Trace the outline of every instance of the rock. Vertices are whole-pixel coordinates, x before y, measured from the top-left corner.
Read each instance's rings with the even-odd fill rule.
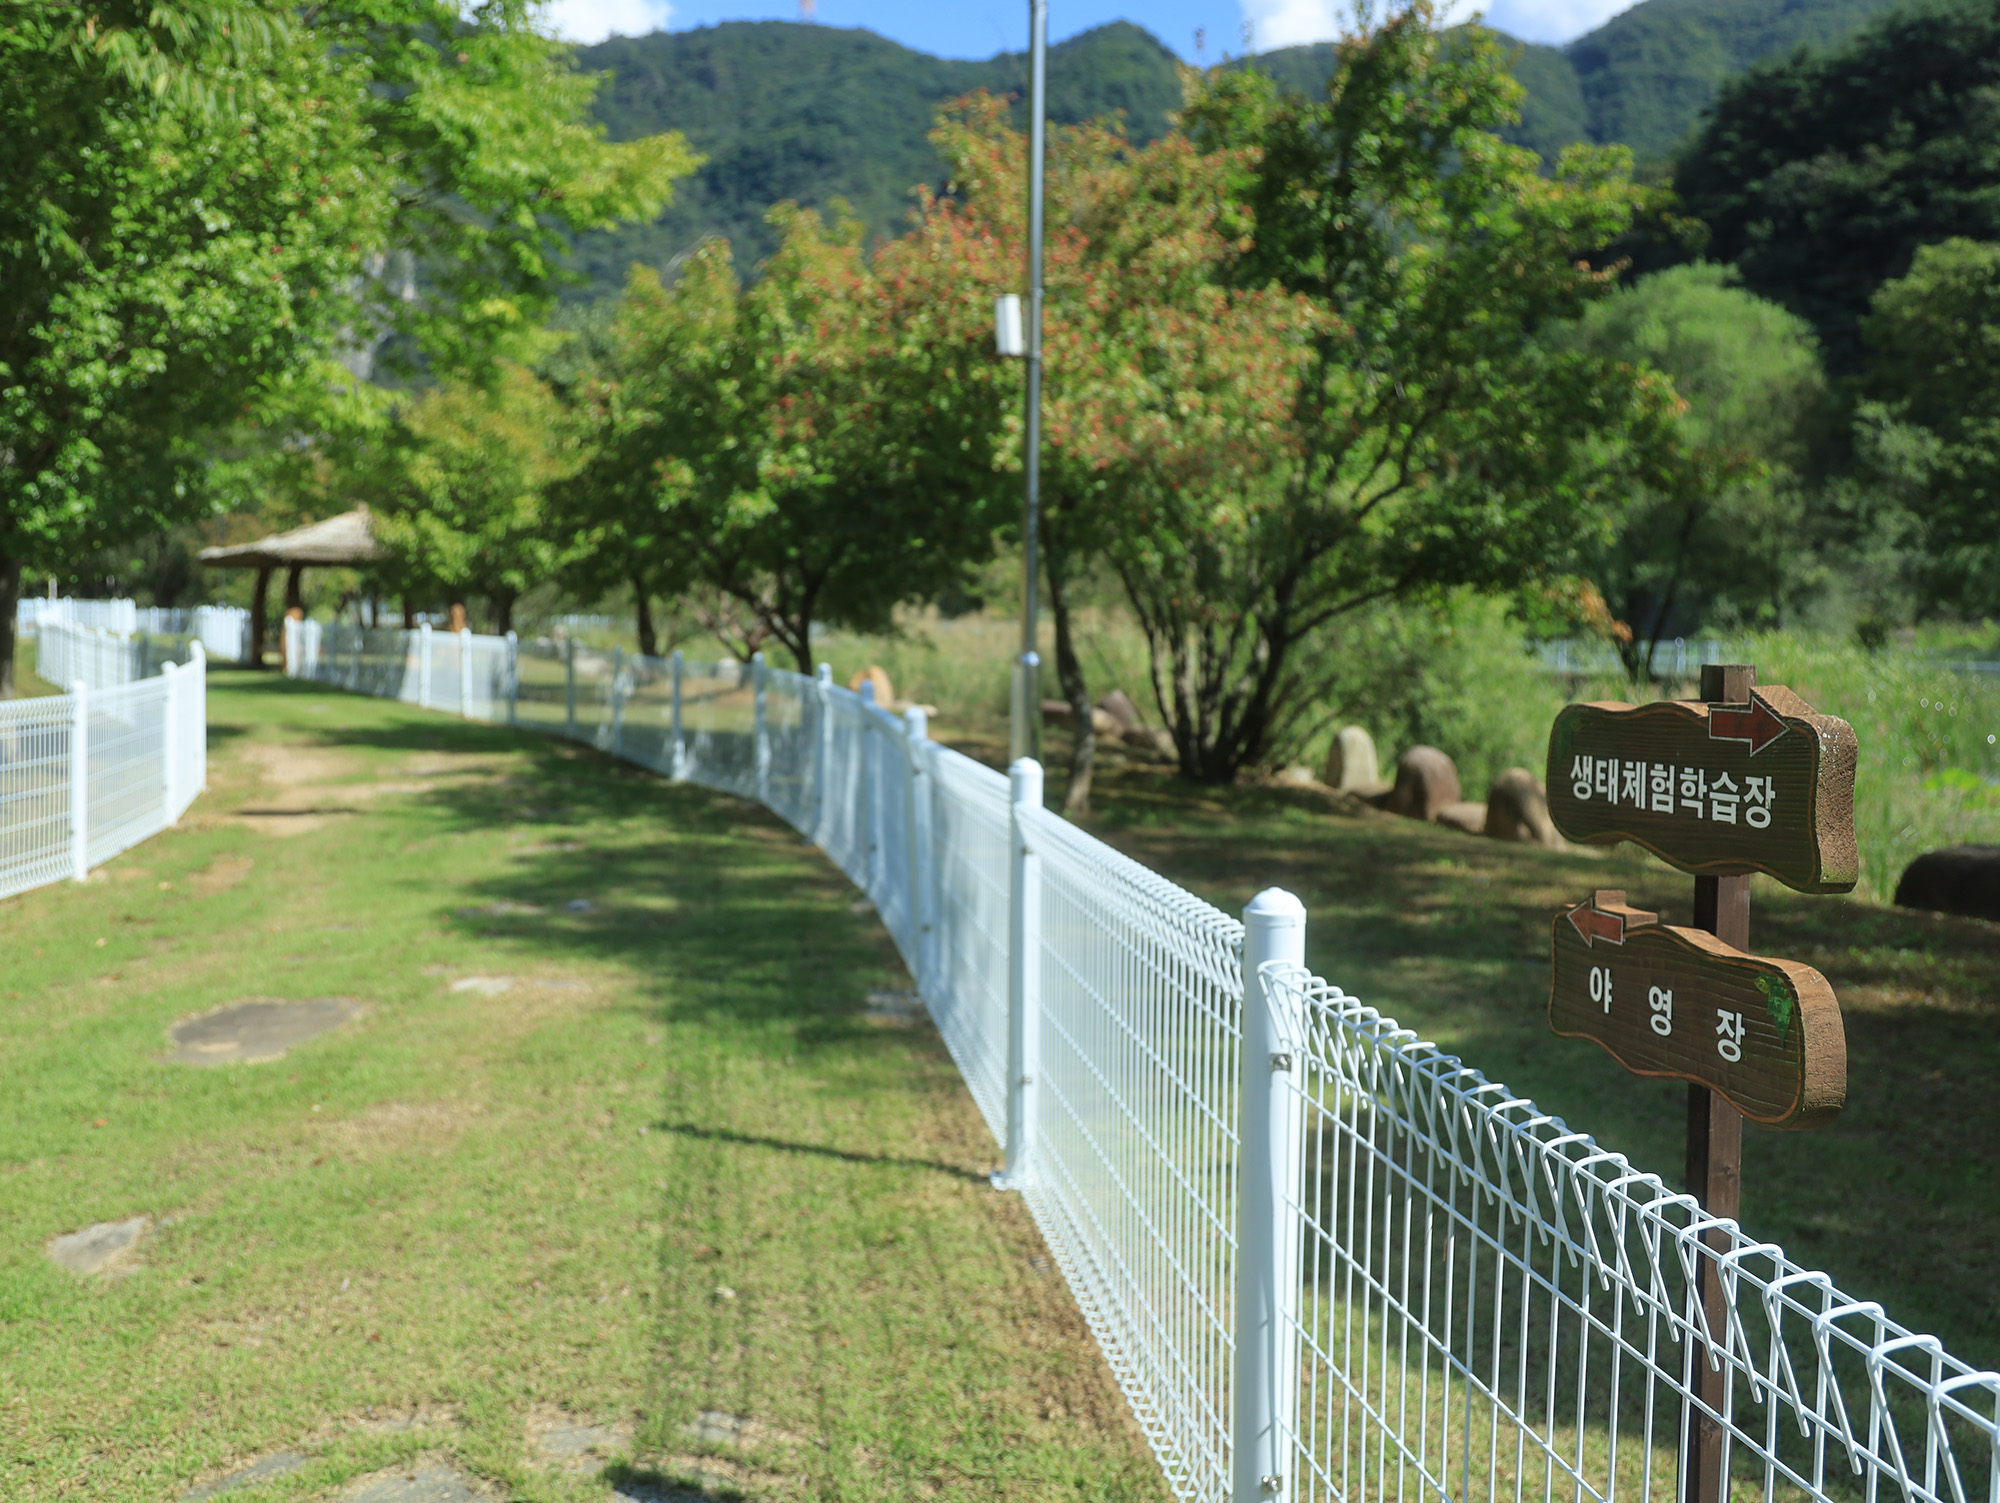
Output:
[[[300,1452],[286,1451],[269,1456],[208,1483],[194,1488],[182,1495],[182,1503],[200,1503],[296,1470],[306,1465],[309,1458]]]
[[[349,998],[323,998],[301,1001],[253,999],[180,1022],[169,1030],[170,1061],[195,1066],[216,1066],[234,1062],[259,1063],[277,1060],[298,1044],[353,1021],[362,1014],[362,1005]]]
[[[1072,708],[1066,700],[1052,699],[1043,699],[1041,707],[1041,711],[1044,721],[1060,721],[1067,722],[1072,716]]]
[[[568,901],[563,905],[566,912],[583,914],[593,912],[596,906],[592,901],[586,898],[578,898]]]
[[[1320,780],[1328,786],[1343,791],[1367,793],[1381,785],[1376,747],[1369,733],[1360,726],[1349,725],[1338,733],[1328,751]]]
[[[878,665],[872,665],[853,675],[849,683],[849,688],[859,693],[864,683],[872,684],[874,689],[874,702],[879,708],[887,709],[894,705],[895,701],[892,684],[888,673]]]
[[[1315,776],[1310,768],[1301,764],[1295,764],[1286,767],[1276,774],[1275,781],[1286,786],[1305,787],[1317,786],[1319,780]]]
[[[1527,768],[1508,768],[1496,777],[1489,791],[1482,833],[1494,839],[1537,844],[1550,849],[1562,849],[1565,842],[1552,824],[1543,787]]]
[[[1124,729],[1120,737],[1125,745],[1169,757],[1176,756],[1176,748],[1171,734],[1165,730],[1138,725]]]
[[[1457,801],[1445,805],[1433,815],[1434,822],[1454,828],[1473,835],[1484,834],[1488,815],[1487,806],[1474,801]]]
[[[1113,739],[1120,739],[1126,727],[1114,716],[1100,707],[1093,707],[1091,714],[1092,732],[1100,738]]]
[[[489,1495],[472,1479],[441,1461],[428,1460],[406,1464],[361,1480],[337,1496],[341,1503],[483,1503]]]
[[[1920,855],[1905,869],[1894,894],[1895,905],[1969,917],[2000,921],[2000,845],[1963,845]]]
[[[138,1216],[120,1222],[98,1223],[53,1239],[47,1249],[49,1257],[59,1266],[72,1273],[86,1277],[102,1274],[115,1274],[130,1262],[138,1245],[151,1228],[150,1217]]]
[[[1121,689],[1115,689],[1100,697],[1097,707],[1117,722],[1118,733],[1143,724],[1143,718],[1133,700]]]
[[[511,990],[515,983],[513,977],[473,975],[459,978],[451,982],[448,989],[453,993],[474,993],[484,996],[497,996]]]
[[[1460,799],[1461,785],[1455,766],[1447,755],[1437,748],[1419,745],[1406,749],[1399,758],[1394,786],[1381,799],[1381,807],[1392,813],[1429,822],[1435,820],[1439,812]]]

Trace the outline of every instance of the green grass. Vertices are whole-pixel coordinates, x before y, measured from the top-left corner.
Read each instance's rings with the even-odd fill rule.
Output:
[[[863,1015],[868,988],[909,984],[876,921],[820,856],[766,814],[555,742],[238,672],[214,676],[211,789],[184,820],[92,877],[0,903],[0,1047],[10,1071],[8,1127],[0,1162],[0,1496],[159,1500],[272,1451],[305,1451],[311,1464],[247,1497],[326,1497],[349,1479],[422,1453],[446,1452],[505,1497],[607,1500],[613,1476],[761,1499],[1162,1498],[1158,1473],[1020,1202],[986,1186],[996,1152],[934,1032],[877,1025]],[[358,998],[366,1015],[272,1063],[193,1071],[161,1060],[175,1020],[248,997]],[[81,1226],[141,1214],[157,1225],[125,1276],[80,1280],[48,1261],[47,1241]],[[632,1432],[613,1465],[568,1474],[532,1449],[532,1433],[563,1414]],[[689,1433],[703,1412],[750,1421],[737,1442]],[[467,976],[513,978],[500,995],[450,989]]]

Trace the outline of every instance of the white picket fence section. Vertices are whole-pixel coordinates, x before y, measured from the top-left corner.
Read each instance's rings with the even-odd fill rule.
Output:
[[[206,664],[198,644],[186,666],[163,665],[157,678],[100,690],[78,682],[70,694],[0,702],[0,898],[66,878],[85,880],[90,869],[174,823],[206,786]]]
[[[1305,912],[1287,893],[1261,894],[1239,923],[1043,809],[1039,767],[1019,763],[1011,780],[929,740],[921,711],[895,715],[820,676],[485,638],[293,624],[286,649],[294,675],[578,739],[676,778],[764,803],[814,841],[873,900],[1006,1159],[1001,1184],[1024,1195],[1178,1497],[1203,1500],[1636,1499],[1688,1497],[1687,1434],[1704,1422],[1721,1432],[1729,1498],[2000,1503],[2000,1375],[1976,1370],[1723,1219],[1303,969]],[[1725,1316],[1711,1328],[1695,1285],[1702,1258],[1719,1266]],[[1726,1375],[1719,1409],[1702,1400],[1701,1363]]]
[[[126,598],[95,600],[62,597],[52,599],[28,596],[18,599],[16,609],[16,630],[25,635],[34,636],[44,624],[88,627],[128,634],[138,630],[138,609],[135,602]]]

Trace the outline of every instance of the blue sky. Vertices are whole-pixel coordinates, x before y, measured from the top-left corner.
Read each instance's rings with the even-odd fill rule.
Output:
[[[1113,20],[1127,19],[1145,27],[1188,60],[1196,61],[1196,33],[1203,32],[1207,58],[1243,52],[1246,27],[1255,50],[1329,38],[1337,34],[1345,0],[1121,0],[1050,0],[1051,35],[1056,40]],[[1026,44],[1026,0],[813,0],[819,25],[867,28],[912,47],[943,56],[979,58]],[[736,19],[800,20],[800,0],[552,0],[546,10],[557,31],[578,41],[593,42],[613,33],[636,35],[664,28],[676,30]],[[1632,0],[1485,0],[1488,23],[1524,39],[1548,42],[1568,41],[1629,6]],[[1473,0],[1458,0],[1456,14],[1470,14]]]

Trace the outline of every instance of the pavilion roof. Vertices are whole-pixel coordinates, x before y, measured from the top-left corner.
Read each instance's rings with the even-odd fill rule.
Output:
[[[347,513],[246,544],[213,547],[201,550],[199,557],[203,563],[224,567],[359,566],[382,558],[382,549],[373,536],[366,505]]]

